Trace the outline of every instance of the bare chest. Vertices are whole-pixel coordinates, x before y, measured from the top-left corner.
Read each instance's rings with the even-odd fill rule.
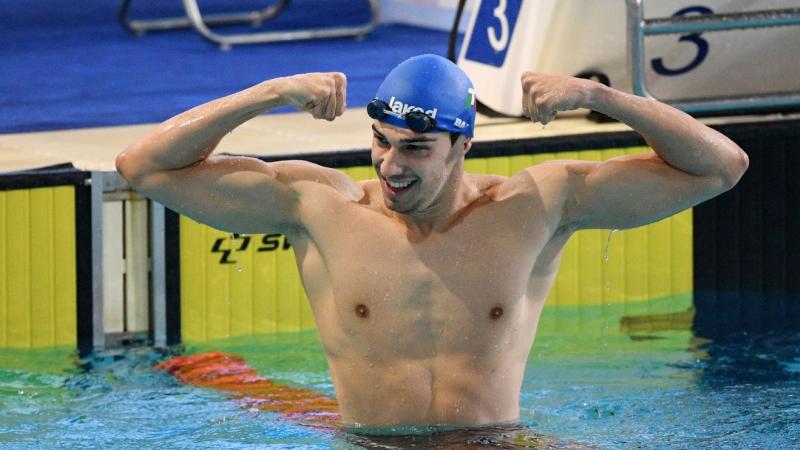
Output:
[[[526,298],[526,290],[538,247],[534,238],[519,235],[509,224],[500,225],[478,218],[453,227],[446,232],[417,236],[407,233],[388,221],[374,220],[366,226],[353,227],[321,251],[330,290],[324,305],[314,305],[323,338],[328,337],[328,342],[341,342],[359,353],[381,358],[389,347],[394,349],[394,355],[412,358],[429,358],[439,353],[454,354],[481,354],[513,339],[530,321],[531,310]]]

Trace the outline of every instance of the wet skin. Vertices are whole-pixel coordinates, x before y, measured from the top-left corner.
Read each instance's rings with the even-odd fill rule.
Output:
[[[379,179],[358,184],[357,196],[349,198],[330,186],[312,183],[302,187],[301,227],[288,230],[331,371],[344,422],[380,426],[396,424],[487,424],[514,421],[519,415],[518,398],[524,370],[544,301],[555,276],[558,256],[568,234],[557,232],[560,197],[556,183],[540,188],[528,172],[511,179],[462,173],[464,138],[451,147],[447,135],[437,134],[435,142],[425,143],[429,150],[404,149],[399,141],[414,135],[406,130],[378,123],[372,151]],[[409,188],[396,195],[383,179],[416,180]],[[380,138],[394,140],[402,148],[382,148]],[[446,208],[435,200],[448,197]]]

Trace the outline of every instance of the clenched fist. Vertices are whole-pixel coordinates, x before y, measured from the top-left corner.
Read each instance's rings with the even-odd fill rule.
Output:
[[[292,105],[301,110],[308,111],[317,119],[325,119],[331,121],[342,115],[346,108],[346,88],[347,80],[345,74],[338,72],[331,72],[327,73],[312,73],[296,75],[280,79],[280,95],[284,102]]]
[[[558,75],[549,75],[530,72],[524,72],[521,78],[523,94],[523,114],[531,118],[533,122],[540,122],[546,124],[555,118],[557,112],[587,107],[595,91],[604,86],[599,83],[584,79]]]

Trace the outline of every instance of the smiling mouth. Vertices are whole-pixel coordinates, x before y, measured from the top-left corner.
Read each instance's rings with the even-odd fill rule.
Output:
[[[384,184],[389,192],[394,195],[398,195],[402,194],[406,192],[414,186],[418,180],[394,181],[388,180],[390,179],[383,178]]]

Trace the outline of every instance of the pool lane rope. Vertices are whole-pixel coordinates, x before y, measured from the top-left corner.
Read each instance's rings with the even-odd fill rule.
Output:
[[[256,407],[263,411],[276,412],[293,421],[319,428],[339,427],[340,419],[337,400],[321,393],[306,389],[275,383],[261,376],[238,355],[217,351],[197,354],[173,357],[155,366],[154,369],[168,372],[182,382],[190,385],[220,390],[245,401],[248,407]]]
[[[261,376],[238,355],[217,351],[173,357],[155,366],[155,370],[166,371],[182,382],[190,385],[223,391],[245,401],[247,407],[255,406],[264,411],[279,413],[288,419],[313,428],[329,430],[340,427],[340,417],[336,400],[321,393],[306,389],[275,383]],[[549,446],[557,439],[531,430],[524,429],[500,434],[505,439],[491,445],[491,447],[512,448],[557,448]],[[569,440],[563,448],[594,448],[581,444],[573,445]],[[425,439],[433,437],[427,435],[413,437],[421,440],[420,445],[424,448],[433,448],[425,445]],[[473,442],[465,437],[456,436],[457,439],[469,441],[464,443],[479,443],[484,441]],[[452,448],[466,448],[460,446]],[[511,445],[507,447],[500,444]]]

